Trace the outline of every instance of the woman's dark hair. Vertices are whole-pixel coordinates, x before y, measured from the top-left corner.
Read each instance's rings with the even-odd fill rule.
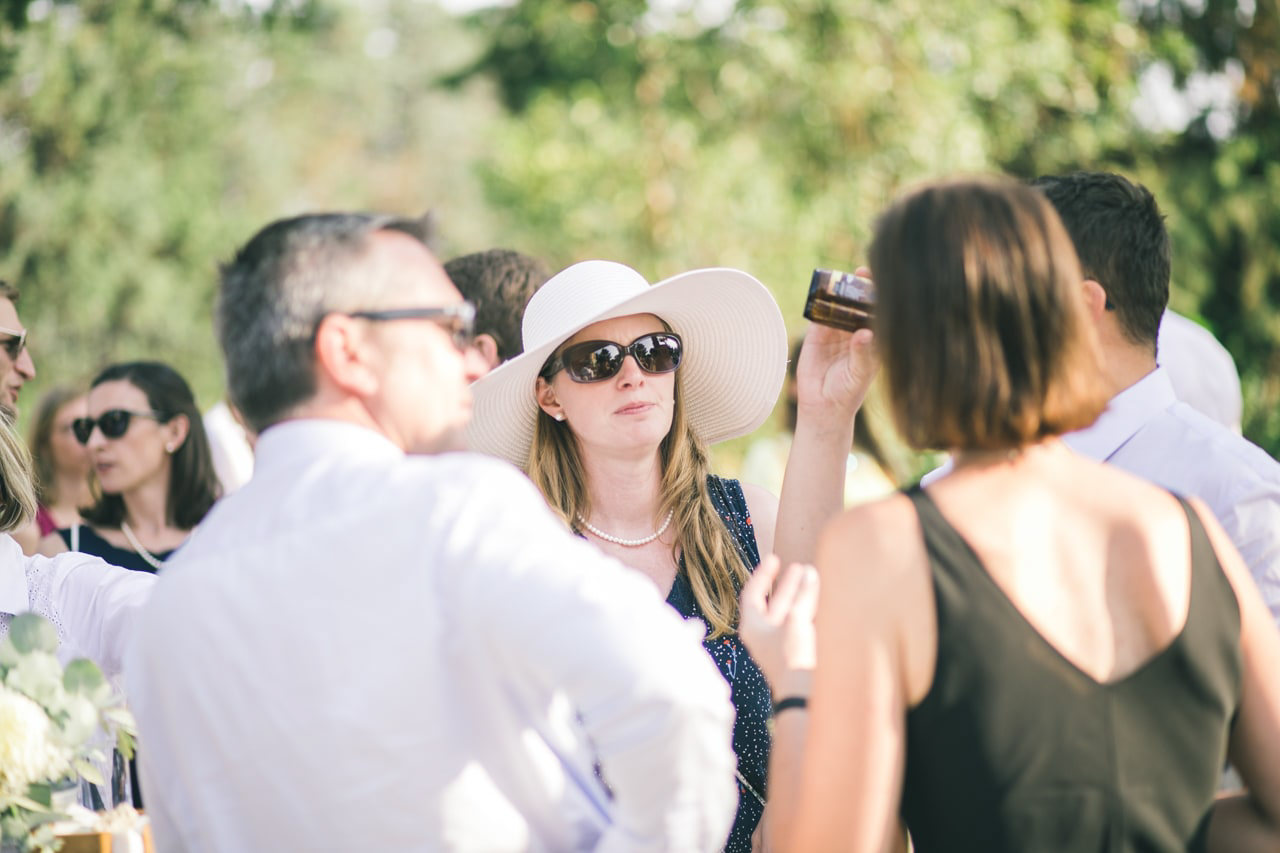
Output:
[[[1081,271],[1070,239],[1051,205],[1040,192],[1006,179],[970,179],[927,184],[897,200],[879,219],[869,254],[879,291],[875,328],[889,389],[893,417],[904,438],[915,448],[1008,450],[1090,425],[1106,405],[1097,346],[1080,293]]]
[[[150,407],[164,424],[179,415],[184,415],[190,424],[186,438],[172,455],[166,514],[169,523],[180,529],[189,530],[200,522],[220,495],[220,486],[213,467],[212,454],[201,416],[190,388],[181,375],[168,365],[158,362],[137,361],[109,366],[97,375],[90,384],[91,389],[110,381],[125,381],[141,390],[146,396]],[[83,518],[93,525],[118,528],[124,519],[125,509],[121,495],[99,493],[93,506],[81,511]]]
[[[45,393],[38,402],[29,435],[29,444],[33,460],[36,493],[40,503],[48,507],[56,501],[58,496],[53,493],[56,477],[52,447],[52,437],[57,413],[64,406],[83,394],[82,390],[69,386],[58,386]]]

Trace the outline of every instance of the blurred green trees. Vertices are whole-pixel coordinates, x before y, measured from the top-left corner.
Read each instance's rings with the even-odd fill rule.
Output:
[[[567,246],[573,254],[628,258],[655,276],[693,265],[734,264],[755,271],[774,289],[788,317],[796,319],[810,267],[859,263],[875,213],[906,183],[959,171],[1004,171],[1021,177],[1080,168],[1119,170],[1151,187],[1166,209],[1175,241],[1174,306],[1209,325],[1234,353],[1244,378],[1247,434],[1275,454],[1280,447],[1280,208],[1268,201],[1280,188],[1280,41],[1276,2],[1141,0],[1127,3],[1051,0],[927,3],[910,0],[740,0],[736,3],[526,0],[473,18],[489,47],[452,80],[479,74],[495,81],[511,117],[506,133],[516,141],[484,170],[491,199],[520,214],[508,230],[530,243]],[[1178,99],[1172,88],[1225,83],[1231,84],[1225,103]],[[1172,130],[1138,116],[1169,110],[1163,99],[1192,110],[1191,120]],[[1163,70],[1171,82],[1166,100],[1145,85]]]
[[[1206,72],[1219,72],[1229,83],[1235,100],[1227,105],[1200,111],[1183,132],[1157,139],[1150,154],[1156,173],[1153,183],[1169,216],[1174,242],[1174,306],[1206,323],[1232,352],[1241,371],[1245,402],[1244,433],[1275,455],[1280,454],[1280,207],[1275,200],[1280,197],[1280,4],[1273,0],[1205,0],[1193,4],[1162,1],[1143,4],[1141,22],[1180,84],[1203,82]]]
[[[1280,450],[1280,207],[1280,28],[1276,0],[952,0],[524,0],[459,20],[424,0],[10,0],[0,21],[0,274],[19,282],[41,380],[84,378],[108,360],[146,355],[170,359],[192,379],[208,405],[222,382],[209,317],[217,262],[267,220],[303,210],[329,207],[437,210],[443,256],[502,244],[541,256],[554,266],[592,255],[624,259],[654,278],[695,266],[726,264],[750,269],[771,286],[796,329],[810,269],[859,263],[877,210],[907,183],[949,173],[1000,170],[1023,176],[1075,168],[1114,168],[1148,184],[1163,202],[1175,240],[1175,307],[1209,325],[1234,353],[1245,381],[1247,434],[1274,453]],[[1152,85],[1161,75],[1194,95],[1179,102],[1191,120],[1163,121]]]
[[[222,391],[222,370],[210,323],[217,264],[270,219],[315,208],[388,208],[415,213],[436,205],[451,220],[450,237],[472,243],[488,232],[479,185],[469,171],[483,123],[497,108],[454,106],[461,99],[432,85],[435,77],[469,56],[454,19],[420,3],[385,3],[376,9],[314,2],[243,3],[196,0],[36,0],[7,3],[0,36],[0,276],[18,283],[38,373],[35,390],[55,382],[83,382],[109,361],[150,356],[172,362],[193,382],[202,405],[209,406]],[[29,412],[36,396],[25,391],[22,408]]]

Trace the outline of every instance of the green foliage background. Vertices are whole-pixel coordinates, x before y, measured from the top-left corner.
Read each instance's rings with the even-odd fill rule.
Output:
[[[1020,176],[1079,168],[1113,168],[1151,186],[1167,212],[1175,241],[1174,306],[1209,326],[1235,355],[1244,379],[1246,434],[1275,454],[1280,448],[1280,211],[1280,5],[1274,0],[1082,0],[785,0],[526,0],[458,19],[425,2],[122,0],[7,2],[0,47],[0,272],[19,283],[42,382],[81,380],[110,360],[145,355],[171,360],[193,380],[206,406],[220,393],[221,374],[209,322],[216,263],[267,220],[306,209],[348,207],[438,212],[441,256],[503,244],[541,256],[554,267],[591,256],[624,259],[653,279],[696,266],[727,264],[751,270],[771,287],[797,330],[809,270],[859,264],[876,212],[910,182],[958,172],[1004,171]],[[1224,72],[1233,98],[1170,132],[1139,123],[1142,75],[1159,64],[1182,86]]]

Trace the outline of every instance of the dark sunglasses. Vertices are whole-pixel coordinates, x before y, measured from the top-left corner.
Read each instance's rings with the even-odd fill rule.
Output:
[[[660,374],[672,372],[678,368],[682,359],[682,340],[676,333],[660,332],[641,336],[626,346],[611,341],[585,341],[568,347],[548,361],[541,374],[545,380],[563,368],[574,382],[585,383],[601,381],[617,375],[627,355],[634,357],[640,368],[647,373]]]
[[[430,320],[441,326],[450,333],[453,344],[459,351],[464,351],[472,345],[474,337],[475,306],[468,301],[450,305],[429,307],[376,310],[368,310],[345,312],[349,316],[379,322],[413,319],[425,319]]]
[[[26,346],[27,330],[16,330],[0,327],[0,334],[4,334],[9,336],[7,339],[0,343],[10,359],[15,360],[20,356]]]
[[[75,419],[70,426],[78,442],[83,445],[87,445],[95,428],[99,428],[106,439],[118,439],[126,433],[130,425],[132,417],[142,417],[160,421],[165,420],[161,414],[154,412],[133,411],[121,409],[112,409],[104,412],[98,418],[84,417]]]

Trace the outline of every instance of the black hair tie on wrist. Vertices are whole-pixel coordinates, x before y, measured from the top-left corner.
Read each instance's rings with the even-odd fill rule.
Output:
[[[807,697],[801,696],[790,696],[779,700],[773,703],[772,710],[774,717],[782,712],[792,708],[807,709]]]

